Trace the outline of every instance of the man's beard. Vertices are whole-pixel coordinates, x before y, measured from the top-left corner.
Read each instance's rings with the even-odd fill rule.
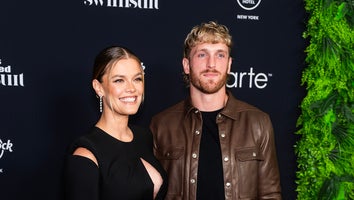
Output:
[[[219,71],[215,70],[206,70],[200,73],[200,74],[212,72],[213,73],[217,73],[222,75],[221,79],[220,79],[216,82],[213,80],[208,80],[207,82],[203,81],[201,81],[198,75],[194,73],[193,72],[192,68],[191,67],[190,74],[190,83],[196,88],[202,92],[208,94],[212,94],[217,92],[226,85],[227,79],[227,73],[220,73]]]

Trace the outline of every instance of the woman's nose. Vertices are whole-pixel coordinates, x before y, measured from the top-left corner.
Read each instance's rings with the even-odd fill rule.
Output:
[[[135,92],[136,89],[133,83],[129,82],[127,84],[126,91],[129,92]]]

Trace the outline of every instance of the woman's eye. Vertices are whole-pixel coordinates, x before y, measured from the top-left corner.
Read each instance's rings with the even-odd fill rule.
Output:
[[[119,83],[121,83],[125,81],[122,79],[117,79],[115,80],[114,81],[114,82]]]
[[[139,77],[134,80],[140,82],[144,80],[140,77]]]

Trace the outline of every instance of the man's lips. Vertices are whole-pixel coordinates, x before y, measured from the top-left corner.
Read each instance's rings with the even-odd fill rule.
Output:
[[[202,75],[206,77],[214,77],[219,75],[220,74],[216,71],[206,71],[202,72]]]

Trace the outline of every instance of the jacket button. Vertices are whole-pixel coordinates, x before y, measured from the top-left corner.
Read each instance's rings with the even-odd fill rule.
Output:
[[[226,162],[229,161],[229,157],[224,157],[224,161]]]
[[[195,183],[195,179],[190,179],[190,183],[194,184]]]
[[[197,154],[195,153],[193,153],[192,156],[192,158],[197,158]]]
[[[228,183],[227,181],[226,186],[228,189],[231,185],[231,183],[229,182]]]
[[[222,133],[220,136],[223,138],[227,137],[226,136],[226,134]]]
[[[196,130],[195,133],[197,135],[201,134],[200,133],[200,131]]]

